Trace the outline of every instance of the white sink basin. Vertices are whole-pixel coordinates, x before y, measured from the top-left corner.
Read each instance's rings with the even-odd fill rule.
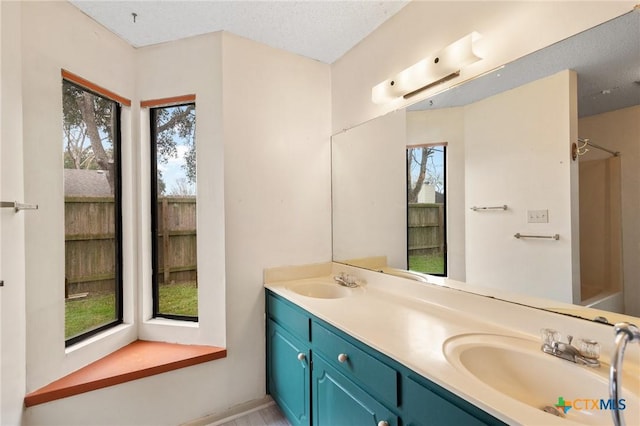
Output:
[[[469,334],[455,337],[446,341],[444,347],[445,356],[452,365],[483,383],[487,386],[507,396],[537,409],[559,405],[562,397],[566,405],[572,404],[571,408],[566,411],[565,418],[586,425],[612,425],[612,417],[609,409],[601,409],[600,400],[609,401],[608,382],[608,364],[593,369],[566,361],[542,352],[538,342],[514,337],[485,334]],[[622,397],[625,401],[626,408],[623,412],[627,425],[640,425],[640,400],[637,382],[629,388],[623,379]]]
[[[300,295],[313,298],[328,299],[334,299],[348,297],[354,294],[354,292],[361,291],[361,288],[351,288],[340,285],[327,279],[328,280],[320,280],[302,281],[287,287],[292,291]]]
[[[416,273],[411,271],[384,267],[381,272],[388,274],[421,282],[428,282],[428,279],[420,273]]]

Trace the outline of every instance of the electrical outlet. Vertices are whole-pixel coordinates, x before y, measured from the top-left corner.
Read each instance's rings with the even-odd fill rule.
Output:
[[[528,223],[548,223],[548,210],[528,210]]]

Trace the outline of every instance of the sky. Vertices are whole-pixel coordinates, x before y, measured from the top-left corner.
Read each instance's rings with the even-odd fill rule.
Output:
[[[180,138],[176,138],[176,143],[177,157],[168,159],[167,163],[158,162],[158,169],[162,172],[163,180],[165,183],[165,194],[171,194],[176,192],[175,190],[181,180],[186,183],[188,182],[185,170],[183,166],[186,163],[184,158],[189,148],[185,141]],[[190,195],[196,193],[196,185],[190,182],[188,185]]]

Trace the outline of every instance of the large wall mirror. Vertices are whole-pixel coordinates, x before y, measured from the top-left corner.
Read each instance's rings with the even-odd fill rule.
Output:
[[[640,10],[636,10],[508,64],[492,72],[414,104],[332,136],[333,260],[421,281],[427,281],[589,319],[604,316],[610,322],[640,318],[640,192]]]

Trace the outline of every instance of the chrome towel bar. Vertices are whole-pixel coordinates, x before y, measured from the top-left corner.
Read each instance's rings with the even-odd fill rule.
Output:
[[[560,237],[559,234],[555,234],[551,236],[545,235],[526,235],[518,233],[517,233],[513,236],[518,239],[525,238],[549,239],[559,240]]]
[[[39,205],[35,204],[31,204],[19,203],[15,201],[11,202],[5,201],[0,201],[0,208],[12,208],[17,212],[23,210],[37,210]]]
[[[507,210],[507,205],[504,205],[500,206],[496,206],[480,207],[474,206],[469,209],[475,211],[484,210]]]

